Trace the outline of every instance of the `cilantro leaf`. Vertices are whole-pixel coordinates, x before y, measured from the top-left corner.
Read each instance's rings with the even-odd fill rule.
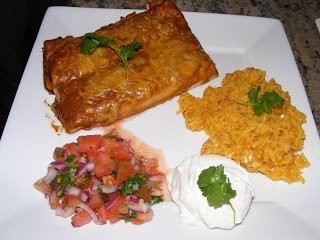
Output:
[[[103,36],[98,36],[94,33],[89,33],[85,34],[84,38],[81,43],[80,46],[80,52],[83,54],[90,54],[94,53],[99,46],[107,46],[111,48],[112,48],[115,43],[115,41],[111,39],[109,39]]]
[[[129,44],[120,46],[118,54],[126,69],[126,71],[127,71],[129,67],[128,62],[129,59],[133,58],[133,57],[136,53],[137,50],[142,47],[142,43],[137,41],[134,41],[130,43]]]
[[[257,88],[253,88],[249,90],[248,95],[248,96],[250,100],[250,102],[257,102],[258,100],[258,94],[260,90],[260,84]]]
[[[79,163],[74,161],[75,156],[72,154],[70,154],[65,161],[68,168],[65,172],[59,172],[53,182],[55,182],[52,184],[58,184],[61,186],[58,188],[57,195],[59,197],[63,195],[63,193],[64,189],[67,185],[72,183],[73,178],[77,168],[79,167]]]
[[[127,79],[128,77],[128,73],[129,65],[128,60],[129,60],[134,57],[138,49],[142,48],[142,43],[137,41],[132,41],[131,43],[124,45],[120,46],[118,50],[115,46],[114,46],[116,42],[112,39],[107,38],[103,36],[98,36],[94,33],[88,33],[86,34],[85,34],[83,39],[80,45],[80,53],[85,54],[90,54],[94,53],[99,46],[106,46],[112,49],[118,56],[123,64],[125,68],[126,74]]]
[[[232,198],[236,197],[236,191],[232,189],[229,179],[224,173],[224,165],[219,165],[217,166],[212,166],[208,168],[203,170],[199,175],[197,183],[201,191],[203,196],[207,198],[208,204],[216,209],[221,207],[226,204],[232,208],[234,215],[234,222],[235,220],[235,211],[230,201]]]
[[[120,192],[120,193],[124,195],[128,195],[132,193],[134,190],[134,186],[136,186],[140,187],[140,186],[148,181],[148,179],[146,175],[142,173],[136,173],[135,175],[128,177],[123,186],[121,187]]]
[[[279,94],[274,91],[270,92],[268,91],[264,92],[260,99],[259,99],[258,95],[260,90],[260,85],[256,88],[251,88],[248,93],[249,102],[245,102],[235,101],[238,103],[244,105],[251,106],[256,115],[260,116],[264,113],[271,113],[272,111],[272,107],[280,107],[282,106],[284,102],[284,98],[282,98]]]
[[[284,104],[284,99],[280,96],[274,91],[272,92],[265,92],[262,97],[263,100],[267,100],[271,106],[276,107],[282,106],[283,102]]]
[[[151,196],[151,198],[148,202],[149,205],[153,205],[157,204],[164,201],[163,200],[160,196]]]

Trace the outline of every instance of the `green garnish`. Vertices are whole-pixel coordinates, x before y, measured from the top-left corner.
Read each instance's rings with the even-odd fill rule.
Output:
[[[118,215],[116,216],[122,219],[126,222],[129,222],[137,217],[137,212],[132,210],[129,210],[128,213],[122,214],[124,213],[119,213],[119,212],[115,215]]]
[[[62,196],[63,192],[64,189],[67,184],[71,182],[73,174],[69,173],[71,172],[67,172],[65,173],[58,173],[57,178],[61,179],[60,180],[60,186],[58,191],[57,194],[58,197]]]
[[[90,54],[94,53],[99,46],[105,46],[109,47],[113,49],[113,45],[115,44],[115,41],[111,39],[109,39],[103,36],[98,36],[94,33],[88,33],[86,34],[85,34],[84,38],[81,43],[80,48],[80,53],[85,54]]]
[[[129,215],[132,219],[136,218],[137,214],[137,212],[132,210],[129,211]]]
[[[120,46],[118,50],[115,46],[116,42],[112,39],[107,38],[103,36],[98,36],[94,33],[88,33],[84,35],[84,39],[82,41],[80,45],[80,53],[85,54],[91,54],[95,52],[98,47],[102,47],[105,46],[111,48],[118,56],[122,62],[125,68],[127,79],[128,77],[128,73],[129,65],[128,60],[132,58],[133,58],[136,53],[137,50],[142,47],[142,43],[135,40],[128,44]]]
[[[197,183],[201,191],[203,196],[207,198],[208,205],[215,209],[219,208],[226,204],[232,207],[234,223],[235,221],[235,211],[230,201],[232,198],[236,197],[236,191],[232,189],[231,184],[228,177],[224,173],[224,165],[219,165],[217,166],[212,166],[208,168],[203,170],[199,175]]]
[[[120,193],[124,195],[128,195],[132,193],[134,190],[133,191],[134,186],[136,186],[140,187],[140,186],[148,181],[148,179],[146,175],[142,173],[136,173],[135,175],[128,177],[123,186],[121,187],[120,192]]]
[[[129,66],[128,61],[129,59],[133,58],[136,53],[137,50],[142,47],[142,43],[137,41],[134,41],[130,43],[129,44],[120,46],[119,51],[117,52],[119,56],[125,67],[126,71],[127,73],[128,71]]]
[[[272,107],[278,107],[282,106],[284,102],[284,98],[282,98],[279,94],[274,91],[270,92],[268,91],[264,92],[260,98],[259,100],[258,96],[260,89],[260,85],[256,88],[251,88],[248,93],[248,96],[250,101],[248,102],[236,102],[243,105],[252,106],[253,109],[256,115],[260,116],[261,115],[265,112],[266,113],[271,113],[272,111]]]
[[[158,204],[161,202],[163,202],[163,199],[159,196],[151,196],[151,199],[147,202],[149,205],[153,205]]]
[[[57,196],[59,197],[62,196],[63,192],[64,189],[67,184],[71,184],[72,181],[76,170],[79,166],[79,163],[74,161],[75,156],[72,154],[70,155],[69,155],[65,161],[66,161],[66,165],[70,168],[65,172],[62,172],[58,173],[56,177],[50,184],[52,186],[56,185],[54,184],[59,184],[60,186],[57,192]]]
[[[109,199],[108,195],[104,193],[103,194],[101,187],[99,187],[97,188],[99,195],[99,196],[103,202],[107,202]]]
[[[70,154],[66,159],[66,161],[65,159],[66,164],[70,164],[74,159],[76,157],[72,154]]]

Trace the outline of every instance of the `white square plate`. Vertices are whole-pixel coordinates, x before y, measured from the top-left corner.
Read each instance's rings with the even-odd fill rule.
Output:
[[[268,79],[275,78],[292,97],[292,104],[307,115],[307,123],[303,126],[306,133],[304,152],[312,166],[304,170],[305,184],[297,183],[289,185],[283,182],[274,182],[259,174],[250,174],[253,183],[256,196],[248,215],[244,222],[230,231],[216,229],[210,230],[204,227],[193,227],[180,224],[178,218],[178,210],[173,203],[164,203],[154,207],[155,215],[152,222],[139,226],[122,223],[101,226],[90,224],[80,228],[72,228],[70,220],[56,217],[41,193],[34,189],[33,183],[45,174],[47,166],[51,160],[54,148],[76,140],[78,135],[89,134],[85,131],[70,135],[64,133],[57,135],[50,125],[50,111],[45,101],[53,100],[43,88],[42,67],[42,48],[44,40],[69,35],[78,36],[94,30],[106,24],[114,22],[132,11],[128,10],[73,8],[66,7],[52,7],[47,11],[24,73],[2,137],[0,148],[0,157],[2,169],[0,179],[1,198],[0,231],[0,239],[52,239],[56,240],[73,239],[189,239],[320,239],[320,223],[319,219],[320,209],[320,145],[315,124],[304,88],[287,39],[280,21],[273,19],[215,14],[193,13],[185,12],[185,16],[192,30],[208,53],[216,63],[221,76],[205,85],[192,90],[192,94],[200,95],[207,85],[218,86],[226,73],[252,66],[266,71]],[[183,117],[176,114],[178,107],[177,97],[169,101],[125,121],[123,127],[133,132],[136,136],[152,146],[162,150],[169,166],[174,167],[183,159],[189,155],[199,153],[202,144],[206,137],[203,133],[193,133],[185,128]],[[89,132],[98,132],[102,130],[96,129]]]
[[[319,32],[320,34],[320,18],[319,18],[315,20],[315,22]]]

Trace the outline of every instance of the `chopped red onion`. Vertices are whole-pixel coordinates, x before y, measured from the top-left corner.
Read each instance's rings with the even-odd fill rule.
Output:
[[[90,198],[90,192],[87,190],[82,190],[80,195],[80,199],[84,202],[87,202]]]
[[[99,186],[102,185],[102,182],[94,176],[91,177],[91,178],[95,186]]]
[[[55,178],[57,175],[57,171],[53,168],[51,168],[48,172],[47,174],[44,178],[44,180],[47,185],[51,183]]]
[[[79,162],[83,164],[87,164],[88,161],[86,157],[85,156],[81,156]]]
[[[127,213],[125,214],[121,214],[124,219],[127,219],[131,216]]]
[[[128,141],[124,140],[123,141],[128,148],[130,152],[130,153],[134,154],[135,152],[135,151],[131,145],[130,145]]]
[[[133,154],[130,159],[130,162],[135,171],[139,171],[139,160],[138,160],[136,155],[134,154]]]
[[[108,194],[116,192],[118,188],[117,189],[117,185],[111,185],[109,186],[104,185],[100,186],[102,192]]]
[[[110,200],[106,202],[104,206],[104,207],[106,211],[112,207],[117,201],[118,200],[120,195],[118,193],[117,195],[113,195],[115,196],[108,199]]]
[[[95,223],[100,225],[103,224],[99,219],[95,212],[87,205],[83,203],[79,203],[77,206],[82,209],[88,212],[90,215],[92,219]]]
[[[49,164],[49,165],[53,166],[57,171],[62,172],[66,170],[67,168],[67,166],[65,162],[55,161],[54,161]]]
[[[49,204],[52,205],[55,203],[56,191],[52,191],[49,196]]]
[[[126,196],[126,201],[129,202],[130,202],[138,204],[139,202],[139,198],[137,196],[133,195],[130,195]]]
[[[60,184],[56,183],[53,188],[53,191],[58,191],[58,189],[62,186]]]
[[[143,199],[139,199],[139,202],[138,203],[134,203],[130,202],[128,204],[128,208],[131,210],[139,212],[143,212],[146,213],[150,208],[150,206],[144,203]]]
[[[81,164],[76,170],[74,175],[76,176],[81,175],[87,172],[86,166]]]
[[[88,172],[92,172],[94,168],[94,163],[87,163],[86,165],[86,169]]]
[[[81,192],[81,189],[74,187],[69,184],[67,184],[64,189],[64,193],[68,195],[76,196],[80,196]]]

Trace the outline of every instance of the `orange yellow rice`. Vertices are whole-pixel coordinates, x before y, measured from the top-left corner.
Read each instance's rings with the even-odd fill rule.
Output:
[[[299,181],[303,183],[304,179],[301,175],[301,170],[310,165],[304,154],[300,152],[303,148],[305,136],[302,126],[306,121],[306,116],[290,103],[290,97],[288,93],[283,91],[280,85],[276,83],[274,78],[267,82],[265,78],[266,73],[260,69],[248,68],[241,71],[236,71],[230,74],[226,74],[221,87],[207,87],[202,98],[197,98],[187,93],[182,94],[179,99],[179,112],[183,114],[187,128],[193,131],[203,131],[208,135],[208,139],[203,145],[201,151],[201,155],[212,154],[217,154],[229,157],[251,172],[259,172],[264,174],[273,180],[283,180],[290,183]],[[280,107],[274,108],[270,114],[265,113],[260,116],[256,115],[250,106],[242,105],[236,102],[249,102],[248,93],[250,89],[258,87],[260,84],[261,89],[259,95],[266,91],[274,91],[285,99],[284,104]]]

